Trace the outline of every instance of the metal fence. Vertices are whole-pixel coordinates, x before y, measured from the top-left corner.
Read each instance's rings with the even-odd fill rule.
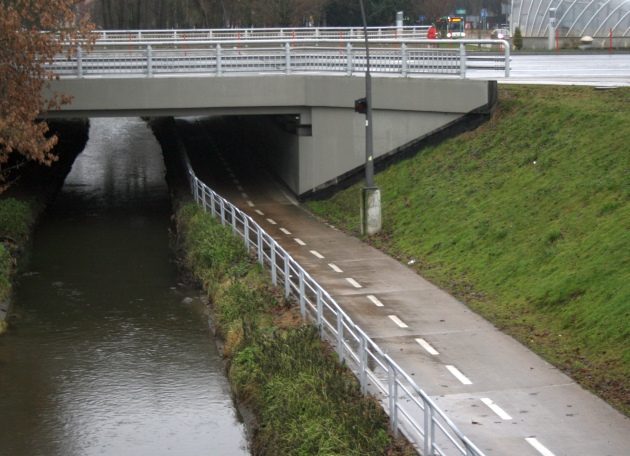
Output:
[[[201,40],[249,40],[288,39],[316,39],[333,40],[353,38],[364,39],[363,27],[295,27],[293,28],[243,28],[209,29],[137,30],[97,30],[92,33],[97,40],[111,42],[146,41],[175,41],[179,42]],[[397,39],[420,38],[426,38],[429,26],[405,26],[401,27],[389,26],[387,27],[368,27],[368,37],[376,39],[389,38]]]
[[[223,225],[231,227],[232,231],[243,239],[247,249],[254,253],[259,263],[270,269],[272,284],[283,287],[286,298],[293,296],[298,303],[303,320],[314,322],[319,329],[321,337],[329,341],[335,349],[341,362],[346,364],[357,376],[363,393],[373,394],[380,401],[389,417],[390,426],[394,434],[403,433],[423,455],[452,455],[483,456],[482,452],[473,444],[437,406],[433,401],[396,362],[377,345],[342,309],[330,295],[309,273],[252,218],[218,194],[197,178],[189,163],[187,163],[189,179],[194,199],[203,209],[219,219]]]
[[[264,73],[277,73],[281,74],[302,73],[352,74],[366,72],[365,48],[359,44],[360,40],[341,40],[336,43],[305,41],[269,40],[256,42],[254,47],[248,47],[246,42],[227,41],[221,42],[197,42],[194,47],[184,43],[163,42],[145,43],[131,42],[97,45],[88,53],[79,48],[74,54],[57,56],[49,68],[61,77],[80,77],[116,75],[133,75],[149,77],[160,75],[209,74],[219,76],[233,74]],[[384,39],[370,43],[370,69],[372,73],[405,76],[425,74],[458,75],[464,79],[470,70],[502,71],[507,78],[510,72],[510,52],[508,42],[500,40],[411,40],[403,42]]]

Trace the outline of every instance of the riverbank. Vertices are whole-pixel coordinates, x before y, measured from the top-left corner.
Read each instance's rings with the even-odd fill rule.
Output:
[[[241,240],[190,201],[188,186],[174,152],[178,146],[174,139],[173,123],[167,120],[151,122],[165,151],[169,184],[173,196],[177,241],[184,266],[205,289],[210,303],[212,326],[220,339],[227,365],[229,379],[237,402],[253,415],[250,425],[250,450],[256,455],[295,454],[366,455],[410,455],[416,453],[407,443],[393,439],[388,430],[388,419],[380,405],[375,399],[363,396],[353,374],[338,363],[335,353],[322,341],[314,328],[303,323],[294,303],[286,301],[281,292],[270,285],[270,279],[244,248]]]
[[[602,91],[581,87],[559,87],[501,86],[498,107],[490,121],[475,130],[426,148],[413,157],[392,165],[375,177],[382,194],[384,232],[366,241],[405,263],[471,307],[503,331],[518,339],[627,415],[630,411],[630,283],[627,247],[630,243],[630,194],[627,177],[630,161],[627,144],[630,140],[630,88]],[[358,203],[360,184],[341,191],[328,200],[308,203],[311,211],[353,235],[359,236]]]
[[[15,274],[18,269],[18,261],[27,250],[33,229],[38,219],[44,212],[48,203],[52,201],[61,187],[66,176],[69,172],[76,157],[83,150],[88,138],[89,122],[85,120],[66,120],[50,122],[51,131],[59,135],[59,142],[54,150],[60,159],[50,167],[30,163],[21,170],[15,183],[0,196],[0,334],[6,331],[10,324],[9,312]]]

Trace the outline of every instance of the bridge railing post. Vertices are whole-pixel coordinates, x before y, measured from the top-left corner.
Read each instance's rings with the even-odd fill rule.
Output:
[[[76,54],[77,66],[77,75],[80,79],[81,78],[83,77],[82,52],[83,54],[82,49],[80,45],[79,47],[78,45]]]
[[[425,400],[423,400],[424,414],[424,438],[423,447],[424,451],[423,454],[432,454],[433,450],[433,444],[435,437],[435,428],[433,420],[433,409],[429,403]]]
[[[147,67],[147,76],[152,78],[153,74],[153,70],[152,53],[152,49],[151,45],[147,45],[146,49]]]
[[[352,44],[348,42],[346,48],[347,68],[347,76],[351,76],[353,72],[353,49]]]
[[[465,79],[466,75],[466,51],[465,44],[461,42],[459,47],[460,53],[460,77]]]
[[[291,47],[289,43],[285,43],[285,68],[286,74],[290,74],[291,72]]]
[[[395,367],[393,366],[391,362],[388,362],[388,401],[390,420],[390,428],[396,438],[398,435],[398,415],[397,404],[398,386]]]
[[[222,74],[222,49],[220,44],[216,44],[216,72],[217,76],[221,76]]]
[[[401,74],[406,77],[408,72],[408,51],[407,46],[404,42],[401,45]]]

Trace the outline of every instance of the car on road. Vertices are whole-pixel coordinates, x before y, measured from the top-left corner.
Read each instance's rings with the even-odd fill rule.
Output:
[[[504,28],[497,28],[492,31],[491,36],[492,39],[496,39],[509,40],[511,37],[510,32],[508,29]]]

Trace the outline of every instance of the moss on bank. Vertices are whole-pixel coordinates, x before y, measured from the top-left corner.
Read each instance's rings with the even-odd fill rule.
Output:
[[[500,88],[499,107],[490,121],[475,130],[424,149],[422,153],[394,165],[375,176],[382,193],[384,231],[369,242],[404,261],[416,260],[415,269],[461,299],[506,332],[517,338],[624,412],[630,413],[630,259],[627,248],[630,244],[630,88],[602,91],[581,87],[554,87],[504,86]],[[325,201],[309,203],[311,210],[336,225],[357,235],[359,186],[354,186]]]
[[[5,319],[9,311],[14,276],[21,253],[27,248],[36,221],[61,187],[66,176],[69,172],[76,157],[82,150],[87,140],[89,124],[87,120],[64,120],[49,123],[51,130],[59,136],[59,143],[54,149],[59,158],[51,167],[31,163],[21,168],[18,175],[14,175],[15,183],[0,196],[0,335],[7,330],[8,325]]]
[[[186,265],[204,285],[213,304],[213,320],[217,332],[224,341],[224,352],[229,364],[229,377],[238,400],[246,404],[254,413],[257,423],[252,436],[252,453],[259,455],[393,455],[416,454],[408,446],[394,441],[387,431],[388,425],[386,415],[376,400],[362,396],[356,380],[349,371],[339,364],[330,348],[321,341],[315,329],[302,323],[296,310],[270,285],[266,275],[247,253],[240,240],[191,202],[180,207],[176,213],[177,230]]]

